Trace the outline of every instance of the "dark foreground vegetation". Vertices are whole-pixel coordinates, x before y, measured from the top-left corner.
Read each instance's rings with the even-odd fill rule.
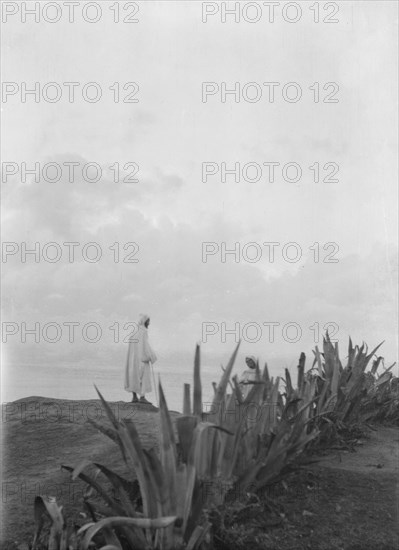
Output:
[[[91,426],[113,441],[115,452],[105,464],[87,459],[62,466],[65,473],[85,487],[79,506],[80,512],[62,509],[62,502],[45,494],[38,494],[34,502],[35,533],[23,550],[79,550],[91,548],[108,550],[235,549],[368,549],[392,550],[398,547],[398,535],[394,528],[397,512],[393,478],[379,475],[385,464],[377,462],[365,471],[321,469],[318,464],[326,451],[345,455],[362,444],[367,445],[368,430],[379,424],[399,426],[399,380],[376,354],[378,347],[369,353],[366,346],[353,346],[350,340],[346,365],[342,366],[337,343],[333,344],[326,335],[322,351],[315,347],[313,365],[307,371],[305,354],[300,355],[295,385],[287,369],[284,380],[270,378],[267,366],[256,369],[256,379],[244,400],[236,377],[230,378],[239,346],[224,369],[215,391],[211,410],[203,412],[199,346],[195,353],[193,391],[185,384],[183,415],[170,414],[160,385],[158,417],[158,443],[150,447],[142,428],[134,418],[121,420],[98,390],[99,397],[107,418],[105,422],[88,419]],[[385,432],[389,440],[396,431]],[[117,464],[124,464],[123,474]]]

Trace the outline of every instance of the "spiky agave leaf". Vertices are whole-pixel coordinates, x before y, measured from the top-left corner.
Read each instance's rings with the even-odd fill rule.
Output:
[[[316,363],[317,365],[319,377],[323,377],[322,361],[321,354],[319,350],[317,344],[313,352],[315,356],[313,367]]]
[[[177,504],[176,480],[177,462],[176,443],[172,423],[161,383],[159,381],[159,419],[160,423],[159,438],[159,442],[160,462],[164,479],[162,485],[162,494],[163,498],[162,503],[162,514],[167,516],[176,514]],[[173,540],[173,528],[162,531],[160,535],[163,541],[162,543],[165,548],[172,548]]]
[[[120,517],[116,516],[116,517],[107,518],[103,519],[96,523],[91,525],[86,529],[82,543],[82,550],[88,550],[93,537],[105,528],[125,527],[132,526],[138,528],[151,530],[158,529],[163,529],[172,525],[173,525],[176,520],[176,516],[152,518],[138,518]],[[82,530],[77,533],[81,534]]]
[[[317,404],[317,415],[320,415],[325,409],[326,400],[328,400],[329,393],[330,389],[330,380],[328,379],[322,379],[324,380],[320,380],[321,391],[319,392]]]
[[[194,365],[194,374],[193,397],[193,414],[201,418],[202,416],[202,391],[200,371],[200,347],[197,343],[195,354]]]
[[[180,416],[176,418],[176,424],[182,459],[183,462],[187,464],[189,452],[191,446],[193,435],[194,430],[198,423],[198,418],[195,416],[189,415],[191,416]]]
[[[239,384],[237,376],[235,375],[232,379],[234,390],[233,394],[239,405],[243,403],[243,396]]]
[[[109,469],[103,465],[98,463],[93,464],[103,473],[112,485],[114,489],[118,495],[121,501],[122,506],[127,514],[133,517],[137,516],[133,501],[134,495],[138,497],[140,492],[134,483],[120,476],[116,473]]]
[[[161,383],[159,383],[159,396],[160,442],[160,459],[164,474],[167,478],[166,482],[167,482],[169,497],[169,501],[166,506],[165,511],[176,509],[175,493],[176,495],[176,478],[177,458],[175,437],[172,423]]]
[[[108,418],[112,424],[115,430],[118,430],[118,428],[120,424],[118,420],[115,416],[110,406],[106,400],[104,398],[99,390],[96,385],[93,386],[95,387],[97,394],[98,394],[103,405]]]
[[[149,470],[146,457],[136,428],[133,422],[126,423],[122,421],[118,430],[128,459],[132,465],[137,476],[140,488],[143,504],[143,511],[145,516],[150,518],[159,517],[161,508],[160,503],[159,487],[156,484],[152,472]]]
[[[123,515],[123,509],[119,503],[109,495],[108,491],[95,479],[91,476],[83,472],[79,472],[75,475],[79,478],[94,489],[98,494],[104,500],[111,510],[113,514],[118,514]],[[69,466],[65,465],[61,465],[61,468],[66,470],[73,474],[75,469]]]
[[[290,373],[288,369],[289,368],[285,368],[285,381],[287,398],[288,401],[291,397],[294,390],[293,387]]]
[[[270,375],[269,372],[267,363],[265,363],[264,368],[262,375],[262,380],[263,380],[268,383],[271,381]]]
[[[96,391],[99,396],[107,416],[113,428],[107,428],[92,420],[88,419],[90,424],[113,440],[118,444],[125,462],[127,461],[125,453],[124,446],[121,440],[119,430],[120,423],[114,414],[109,404],[104,398],[99,390],[95,384],[94,386]]]
[[[330,385],[334,374],[334,370],[336,362],[337,362],[336,351],[329,338],[328,332],[323,340],[323,347],[324,365],[325,375],[328,380],[330,380]]]
[[[190,384],[185,383],[184,385],[183,406],[183,415],[187,416],[192,414],[191,413],[191,407],[190,388]]]
[[[376,346],[368,356],[366,356],[366,366],[371,358],[375,355],[377,350],[383,345],[385,341],[382,341],[381,343]]]
[[[88,422],[96,429],[108,437],[113,441],[117,443],[119,442],[118,432],[114,429],[106,427],[92,419],[88,418],[87,417],[87,422]]]
[[[34,513],[36,529],[32,546],[32,549],[35,550],[44,522],[44,516],[46,515],[51,519],[52,523],[50,528],[50,532],[48,544],[48,550],[58,550],[62,535],[66,528],[66,526],[62,511],[62,507],[57,504],[55,497],[50,497],[46,495],[35,496],[34,505]]]
[[[102,534],[104,538],[107,545],[110,545],[115,547],[119,550],[123,550],[122,547],[121,543],[120,543],[117,535],[114,530],[113,530],[108,526],[104,526],[102,530]]]
[[[233,436],[233,434],[221,426],[208,422],[201,422],[196,427],[194,431],[192,442],[188,458],[188,464],[194,466],[197,473],[200,479],[203,478],[209,479],[212,466],[213,446],[217,444],[215,438],[207,439],[208,433],[211,429],[211,431],[223,432]]]
[[[209,432],[208,437],[208,442],[213,451],[212,458],[212,465],[210,473],[216,477],[221,477],[226,478],[230,477],[227,471],[235,467],[232,462],[234,455],[234,446],[237,435],[241,430],[242,418],[241,410],[243,405],[237,399],[237,394],[241,394],[241,390],[236,387],[234,393],[226,397],[226,401],[224,407],[224,416],[220,418],[221,425],[228,432],[213,433]]]
[[[207,525],[201,526],[197,526],[194,530],[187,544],[186,549],[187,550],[195,550],[195,549],[200,547],[211,527],[210,523],[205,524]]]
[[[207,419],[211,422],[219,424],[219,418],[221,414],[221,406],[224,401],[224,399],[230,376],[233,368],[240,344],[239,341],[230,359],[226,368],[224,369],[222,377],[217,387],[214,397],[212,405],[212,410]]]
[[[306,358],[305,354],[302,352],[300,356],[299,363],[297,369],[298,370],[297,377],[297,386],[299,394],[300,395],[302,394],[304,381],[304,375]]]
[[[178,466],[176,474],[177,486],[177,506],[176,513],[177,517],[182,519],[181,531],[184,538],[188,520],[192,510],[192,499],[196,478],[196,474],[194,466],[183,463]]]

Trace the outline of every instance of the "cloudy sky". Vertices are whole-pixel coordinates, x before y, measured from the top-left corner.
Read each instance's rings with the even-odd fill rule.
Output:
[[[203,345],[208,354],[228,356],[237,336],[222,337],[223,330],[251,323],[259,332],[245,332],[241,353],[253,353],[265,360],[279,356],[291,361],[302,350],[310,354],[317,330],[332,322],[345,351],[349,335],[372,346],[385,339],[382,352],[389,364],[397,360],[396,282],[397,278],[397,184],[396,180],[397,6],[396,2],[337,2],[339,23],[327,24],[320,1],[320,22],[315,24],[309,2],[301,2],[303,16],[295,24],[285,20],[279,6],[272,24],[264,10],[258,22],[221,20],[221,4],[209,3],[219,12],[202,22],[202,2],[140,2],[137,23],[114,23],[110,2],[102,2],[102,16],[96,24],[85,21],[79,9],[72,24],[65,10],[56,24],[45,21],[55,15],[38,13],[38,23],[17,13],[9,16],[3,32],[3,80],[16,83],[1,105],[7,140],[3,145],[3,161],[10,163],[3,177],[3,239],[12,253],[3,258],[4,321],[16,329],[2,349],[9,373],[16,364],[66,364],[76,362],[102,366],[123,361],[126,344],[113,342],[117,322],[122,340],[128,333],[124,323],[135,321],[141,311],[152,315],[151,336],[161,361],[192,352],[195,343],[203,338],[204,323],[215,331]],[[65,329],[56,344],[29,336],[21,343],[23,325],[56,323]],[[58,182],[22,175],[23,165],[54,163],[64,168]],[[228,175],[221,181],[221,162],[228,168],[253,162],[263,169],[258,181]],[[96,345],[81,337],[81,326],[96,322],[104,331]],[[285,100],[280,90],[290,81],[299,84],[303,96],[296,103]],[[81,89],[89,82],[96,82],[103,92],[96,104],[84,100]],[[297,183],[284,180],[281,166],[296,162],[303,175]],[[103,170],[99,182],[85,181],[81,167],[96,162]],[[103,254],[99,262],[87,262],[81,253],[88,242],[95,242]],[[122,178],[133,169],[129,162],[138,166],[137,183],[114,182],[116,162]],[[42,258],[55,253],[44,245],[54,241],[63,252],[59,261],[52,263]],[[324,182],[326,162],[338,165],[337,182]],[[63,96],[54,104],[46,100],[56,90],[42,87],[49,82],[58,82]],[[298,261],[289,261],[282,251],[286,243],[297,243]],[[125,243],[138,243],[137,264],[122,261],[133,248],[123,249]],[[122,102],[134,88],[122,89],[128,81],[138,83],[137,103]],[[230,93],[222,103],[222,82],[230,90],[237,82],[241,92],[237,103]],[[38,242],[41,258],[22,255],[24,243],[28,249]],[[65,323],[79,323],[73,344],[69,342]],[[299,341],[283,329],[288,322],[302,329]],[[203,163],[212,163],[219,171],[203,181]],[[75,101],[69,102],[65,82],[77,82]],[[270,103],[265,82],[277,82],[275,101]],[[24,81],[28,90],[39,82],[39,99],[23,94]],[[265,163],[278,162],[274,182],[270,182]],[[77,162],[76,177],[70,183],[65,163]],[[210,82],[216,92],[202,101],[203,82]],[[69,263],[66,242],[76,242],[75,261]],[[204,242],[212,243],[214,254],[202,260]],[[278,242],[272,263],[265,242]],[[239,257],[221,255],[223,247],[240,250]],[[337,102],[323,101],[338,85]],[[320,182],[314,182],[314,163],[320,163]],[[277,323],[273,342],[265,323]],[[259,101],[247,101],[255,90],[261,90]],[[314,102],[315,82],[319,85],[321,101]],[[115,83],[119,83],[120,101],[114,103]],[[132,9],[122,1],[121,19]],[[261,250],[259,261],[250,261],[252,252]],[[246,95],[242,91],[246,83],[255,83]],[[286,18],[294,18],[294,11],[285,11]]]

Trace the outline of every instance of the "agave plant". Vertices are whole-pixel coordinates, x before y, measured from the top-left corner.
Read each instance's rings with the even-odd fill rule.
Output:
[[[266,364],[262,374],[257,370],[255,383],[245,399],[240,400],[240,390],[234,378],[234,395],[230,400],[230,407],[234,402],[239,411],[239,422],[235,431],[238,459],[233,473],[237,476],[236,484],[241,492],[250,488],[255,491],[263,487],[279,476],[284,468],[304,449],[309,442],[318,435],[318,429],[308,427],[308,411],[313,401],[314,386],[310,385],[299,397],[293,392],[288,392],[284,400],[279,390],[280,378],[274,379],[270,377]],[[256,412],[256,418],[248,414],[249,409]]]
[[[367,381],[367,394],[362,402],[360,411],[362,420],[366,421],[394,423],[399,426],[399,378],[391,372],[396,363],[385,369],[381,374],[377,375],[378,368],[381,362],[381,358],[377,358],[374,362],[371,370],[368,374]]]
[[[203,412],[202,389],[200,371],[200,348],[197,344],[195,355],[194,366],[193,404],[191,408],[190,384],[185,384],[184,391],[183,416],[177,418],[176,423],[183,464],[193,463],[195,467],[199,484],[200,500],[208,505],[213,504],[220,504],[224,499],[225,495],[232,485],[233,481],[232,471],[234,466],[235,456],[228,461],[224,455],[227,441],[234,437],[233,426],[223,420],[220,414],[215,414],[211,411],[219,409],[224,400],[229,378],[234,365],[239,347],[238,343],[224,371],[220,382],[216,390],[210,412]],[[218,429],[210,430],[211,426]]]
[[[239,496],[244,492],[256,491],[278,478],[285,469],[319,433],[320,418],[333,414],[336,420],[344,422],[356,415],[368,386],[366,368],[379,346],[368,355],[366,346],[355,347],[349,342],[348,365],[343,369],[339,356],[338,345],[333,346],[327,334],[323,342],[323,354],[316,347],[313,367],[305,373],[306,356],[302,353],[298,365],[297,384],[294,388],[288,369],[285,374],[285,392],[280,391],[280,378],[271,378],[266,364],[262,372],[257,364],[252,387],[244,399],[236,377],[230,378],[239,348],[238,344],[222,374],[220,382],[216,386],[211,409],[204,412],[202,398],[200,349],[198,345],[195,352],[193,394],[189,384],[184,384],[183,401],[183,415],[177,417],[174,429],[162,387],[159,382],[159,452],[143,447],[134,421],[118,421],[107,402],[96,388],[109,420],[109,427],[90,420],[92,425],[109,437],[118,445],[124,461],[131,470],[131,479],[125,479],[105,466],[84,461],[74,468],[63,466],[73,477],[82,479],[96,494],[95,500],[89,492],[83,501],[92,519],[79,530],[79,548],[85,550],[94,543],[100,548],[105,544],[107,550],[152,549],[160,550],[179,549],[198,550],[206,539],[210,527],[203,510]],[[47,506],[45,500],[37,505],[39,510],[55,514],[52,529],[52,550],[67,548],[65,530],[61,512]],[[374,376],[381,358],[377,358],[371,371]],[[94,467],[96,472],[94,476],[87,470]],[[385,379],[379,385],[385,387]]]
[[[270,377],[266,364],[262,373],[256,364],[256,377],[252,387],[244,400],[236,376],[230,381],[231,374],[238,349],[238,345],[223,373],[220,381],[216,388],[210,412],[202,412],[199,374],[199,352],[196,356],[193,398],[193,415],[189,417],[190,409],[190,399],[189,388],[185,388],[184,417],[177,420],[177,424],[194,424],[204,415],[208,421],[223,429],[204,434],[205,444],[203,449],[212,449],[212,455],[203,453],[200,458],[201,466],[197,466],[197,472],[201,479],[207,482],[211,493],[211,503],[218,504],[248,491],[256,491],[278,476],[284,468],[318,433],[317,429],[308,427],[308,410],[312,402],[315,390],[315,382],[302,391],[300,399],[289,395],[285,404],[279,391],[279,377],[275,381]],[[295,414],[289,414],[289,409],[300,401],[302,406],[295,408]],[[303,377],[305,355],[303,355],[301,368]]]
[[[103,465],[95,463],[94,467],[104,476],[113,489],[113,494],[96,478],[86,473],[91,464],[84,461],[75,468],[63,466],[72,473],[73,478],[79,477],[93,488],[104,504],[89,499],[85,502],[93,521],[81,528],[82,543],[79,547],[85,550],[100,533],[102,542],[117,548],[192,549],[199,548],[205,539],[210,527],[203,514],[205,508],[223,503],[226,498],[233,498],[243,491],[256,490],[278,476],[282,470],[306,445],[317,433],[316,428],[309,432],[307,425],[307,411],[313,394],[304,392],[307,402],[292,410],[301,399],[290,397],[284,402],[279,392],[279,379],[271,379],[266,365],[261,375],[258,365],[256,369],[256,381],[244,400],[236,378],[229,382],[239,347],[238,343],[216,387],[211,411],[203,412],[200,366],[200,347],[196,347],[194,366],[194,380],[192,400],[188,383],[184,388],[183,414],[176,419],[176,438],[161,383],[159,386],[159,458],[154,449],[147,450],[142,446],[139,435],[133,422],[118,421],[101,393],[97,390],[110,422],[109,428],[90,420],[90,423],[118,444],[123,457],[137,477],[136,488],[133,481],[124,479]],[[142,511],[136,506],[138,489],[142,499]],[[249,409],[257,410],[257,419],[248,413]]]
[[[80,549],[86,550],[95,538],[101,536],[101,542],[116,548],[146,549],[150,548],[162,550],[183,548],[193,550],[200,547],[206,537],[210,527],[202,513],[210,498],[206,481],[214,478],[214,462],[218,456],[220,439],[219,432],[227,436],[226,429],[211,422],[202,420],[202,405],[200,371],[200,353],[198,345],[195,356],[194,373],[195,387],[192,413],[187,390],[185,409],[188,414],[178,418],[176,423],[178,440],[175,434],[161,383],[159,383],[159,457],[154,449],[145,450],[133,421],[127,422],[117,420],[107,402],[97,388],[96,389],[110,422],[108,428],[90,419],[91,424],[118,444],[124,460],[137,477],[136,491],[133,480],[126,480],[100,463],[90,464],[85,461],[74,468],[62,466],[72,473],[74,479],[78,477],[92,487],[104,503],[86,499],[85,503],[90,512],[93,521],[83,526],[79,533],[82,538]],[[96,478],[86,472],[90,466],[95,467],[112,487],[112,492]],[[142,511],[137,508],[137,487],[142,498]],[[237,350],[231,360],[233,364]]]
[[[347,422],[357,417],[362,400],[367,390],[367,382],[366,369],[371,359],[382,344],[379,344],[370,354],[366,345],[352,347],[354,346],[349,338],[348,361],[344,369],[339,357],[338,343],[332,344],[327,333],[323,341],[323,354],[319,351],[317,345],[314,353],[315,357],[313,366],[317,366],[317,395],[318,399],[315,414],[319,416],[332,413],[339,422]],[[377,358],[373,368],[377,368],[382,358]]]

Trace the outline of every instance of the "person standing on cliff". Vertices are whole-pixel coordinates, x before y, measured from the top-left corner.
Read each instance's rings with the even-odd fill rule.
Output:
[[[138,323],[138,333],[132,336],[129,343],[125,374],[125,390],[132,393],[132,403],[152,404],[145,398],[145,394],[152,391],[151,376],[151,365],[156,362],[157,357],[150,345],[148,337],[148,329],[150,322],[150,317],[145,314],[141,314]],[[140,399],[137,398],[139,393]]]

